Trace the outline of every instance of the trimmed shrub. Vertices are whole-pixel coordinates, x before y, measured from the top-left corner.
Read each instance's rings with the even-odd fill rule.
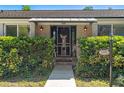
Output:
[[[119,77],[115,79],[114,83],[117,85],[122,87],[123,85],[124,87],[124,76],[122,76],[120,75]]]
[[[101,78],[105,78],[109,77],[109,56],[102,56],[99,54],[99,50],[102,49],[106,48],[109,49],[109,37],[107,36],[95,36],[97,37],[93,37],[81,38],[79,39],[80,49],[81,55],[80,53],[80,58],[76,64],[75,71],[77,75],[84,77],[88,77]],[[114,36],[113,39],[113,56],[114,60],[113,65],[113,76],[116,77],[121,74],[124,74],[124,37],[120,36]]]
[[[5,77],[12,77],[14,75],[19,75],[27,77],[31,75],[34,71],[38,69],[40,74],[44,73],[48,73],[43,71],[47,71],[51,69],[52,69],[53,63],[53,51],[54,47],[53,44],[53,40],[49,38],[45,37],[31,37],[33,38],[27,37],[7,37],[1,36],[0,39],[0,76]]]

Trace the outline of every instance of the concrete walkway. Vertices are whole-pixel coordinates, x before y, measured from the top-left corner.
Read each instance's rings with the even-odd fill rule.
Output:
[[[49,79],[47,81],[45,85],[45,87],[76,87],[75,81],[73,73],[72,66],[66,65],[56,65],[51,74],[49,77]]]

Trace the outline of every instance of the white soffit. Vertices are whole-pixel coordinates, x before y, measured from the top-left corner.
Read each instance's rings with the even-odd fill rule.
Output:
[[[53,21],[56,22],[60,21],[61,22],[65,22],[63,21],[68,22],[97,22],[97,19],[93,18],[32,18],[28,20],[30,21],[37,22],[37,21],[41,22],[40,21],[53,22]]]

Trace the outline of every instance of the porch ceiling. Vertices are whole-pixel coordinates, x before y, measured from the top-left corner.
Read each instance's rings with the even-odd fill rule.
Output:
[[[32,18],[28,20],[31,22],[97,22],[97,19],[93,18]]]

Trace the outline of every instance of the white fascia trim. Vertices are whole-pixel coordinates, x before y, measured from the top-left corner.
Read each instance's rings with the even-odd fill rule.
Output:
[[[63,21],[70,22],[97,22],[97,19],[93,18],[32,18],[28,20],[30,21],[34,21],[35,22],[40,21],[53,22],[51,21],[59,22],[57,21],[63,22],[61,21],[65,22]]]

